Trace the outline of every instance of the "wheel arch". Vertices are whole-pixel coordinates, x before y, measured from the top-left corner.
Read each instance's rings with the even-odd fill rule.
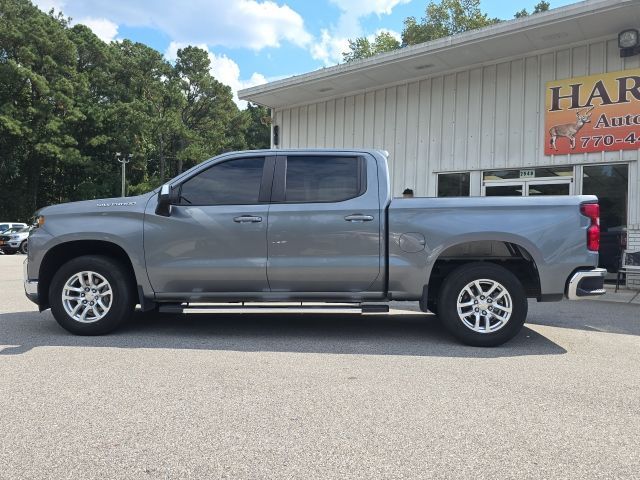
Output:
[[[437,298],[441,284],[449,273],[464,264],[479,262],[490,262],[501,266],[512,272],[522,283],[528,297],[541,299],[541,283],[538,269],[543,260],[539,250],[529,242],[516,236],[497,236],[485,238],[473,238],[466,237],[457,242],[453,239],[433,254],[429,262],[430,267],[427,278],[427,283],[423,297],[423,301],[434,302]]]
[[[40,309],[43,310],[50,307],[49,294],[49,289],[52,279],[56,272],[62,265],[75,258],[87,255],[98,255],[108,257],[117,260],[126,270],[133,280],[135,286],[138,284],[133,264],[129,256],[122,247],[110,241],[100,240],[74,240],[57,244],[46,252],[40,265],[38,280],[38,300]]]

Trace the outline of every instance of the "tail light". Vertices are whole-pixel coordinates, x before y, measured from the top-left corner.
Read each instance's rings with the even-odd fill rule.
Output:
[[[587,230],[587,248],[591,251],[598,251],[600,246],[600,211],[598,203],[590,203],[588,204],[582,204],[580,208],[583,215],[589,218],[591,222],[589,227]]]

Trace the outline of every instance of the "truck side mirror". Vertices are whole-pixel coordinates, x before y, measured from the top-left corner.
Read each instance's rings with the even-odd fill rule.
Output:
[[[160,192],[158,194],[158,199],[155,214],[168,217],[171,213],[171,206],[174,200],[174,192],[168,184],[164,184],[161,188]]]

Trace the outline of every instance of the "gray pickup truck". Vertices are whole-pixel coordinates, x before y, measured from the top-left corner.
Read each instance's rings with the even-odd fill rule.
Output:
[[[527,318],[527,297],[546,302],[602,295],[605,270],[598,269],[599,209],[595,196],[392,199],[386,153],[374,150],[267,150],[229,153],[205,161],[152,192],[134,197],[76,202],[47,207],[37,212],[24,269],[26,295],[43,310],[50,308],[59,324],[72,333],[91,335],[109,333],[130,316],[138,304],[143,311],[202,312],[278,312],[293,305],[308,311],[345,311],[378,312],[388,310],[388,300],[418,301],[423,311],[432,311],[452,334],[465,343],[480,346],[497,346],[517,334]]]

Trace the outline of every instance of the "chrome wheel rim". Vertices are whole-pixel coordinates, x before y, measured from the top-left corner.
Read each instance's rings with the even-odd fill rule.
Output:
[[[84,271],[73,274],[67,281],[62,290],[62,300],[63,306],[66,312],[72,319],[81,323],[92,323],[100,320],[106,316],[110,309],[113,302],[113,292],[111,286],[105,277],[95,272],[89,271]]]
[[[493,333],[503,328],[511,318],[513,306],[512,298],[508,290],[500,283],[491,279],[478,279],[467,284],[460,293],[457,300],[457,311],[459,318],[466,327],[478,333]]]

